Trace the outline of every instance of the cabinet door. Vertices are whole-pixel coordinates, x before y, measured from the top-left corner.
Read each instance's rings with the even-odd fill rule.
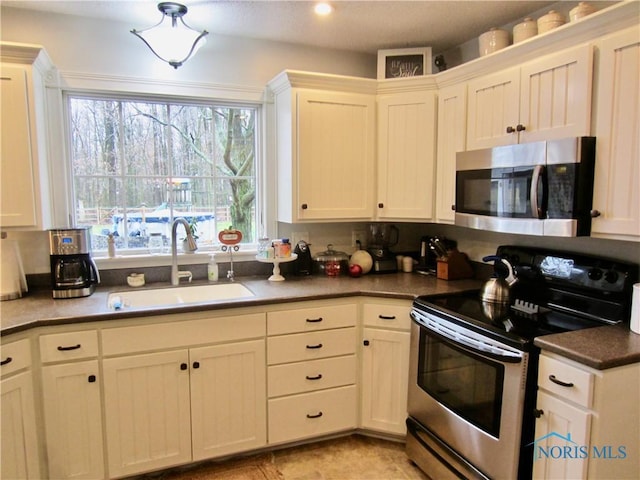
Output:
[[[2,65],[0,79],[1,140],[0,166],[1,196],[0,227],[14,227],[33,226],[37,224],[36,203],[36,186],[32,162],[34,153],[35,141],[32,145],[29,92],[27,71],[23,67],[11,65]]]
[[[592,235],[611,236],[629,240],[640,240],[640,146],[640,88],[640,31],[635,27],[607,38],[599,43],[600,59],[598,70],[598,78],[596,136],[597,157],[594,184],[594,200],[593,207],[601,215],[593,219]]]
[[[376,217],[380,219],[406,219],[424,221],[433,219],[433,201],[435,166],[435,140],[436,96],[435,92],[414,92],[385,96],[378,100],[378,193],[376,201]]]
[[[507,132],[507,127],[516,128],[519,118],[520,88],[520,67],[471,80],[468,85],[467,151],[503,145],[514,144],[518,142],[517,134]]]
[[[43,391],[49,472],[50,478],[63,479],[96,479],[104,477],[101,395],[98,379],[98,360],[77,363],[43,367]]]
[[[582,452],[583,447],[589,448],[589,442],[591,415],[588,411],[576,407],[540,390],[537,397],[537,409],[543,412],[536,421],[535,430],[533,479],[549,479],[566,478],[577,479],[586,478],[588,461],[588,451]]]
[[[524,64],[521,70],[519,124],[526,128],[519,133],[519,142],[521,143],[590,135],[591,123],[591,106],[593,63],[593,51],[591,45],[585,45],[545,56],[538,60]]]
[[[374,99],[371,95],[302,90],[297,93],[297,135],[297,186],[297,204],[298,220],[371,219],[372,213],[375,120]]]
[[[361,427],[390,433],[401,434],[406,434],[405,422],[407,415],[407,401],[410,337],[410,332],[402,332],[365,328],[363,332],[362,377],[361,385],[362,395]]]
[[[109,477],[118,477],[189,462],[191,458],[191,443],[188,350],[175,351],[108,359],[103,360],[106,429]]]
[[[2,443],[1,454],[1,479],[38,479],[43,478],[40,473],[40,469],[37,442],[37,435],[33,394],[32,377],[30,372],[25,372],[0,381],[1,398],[0,403],[0,430]]]
[[[437,144],[438,148],[436,170],[436,200],[435,219],[437,223],[444,223],[453,224],[455,219],[455,181],[456,153],[465,150],[467,113],[466,83],[440,89],[438,96],[438,137]]]
[[[191,402],[193,449],[193,460],[199,460],[261,447],[266,445],[266,377],[265,344],[264,340],[252,341],[199,348],[190,350],[191,372]]]

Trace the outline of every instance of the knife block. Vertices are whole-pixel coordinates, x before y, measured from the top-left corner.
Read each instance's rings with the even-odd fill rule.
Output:
[[[448,251],[448,257],[442,257],[437,259],[436,275],[438,279],[449,280],[454,280],[472,278],[474,274],[473,269],[466,254],[460,252],[456,249]]]

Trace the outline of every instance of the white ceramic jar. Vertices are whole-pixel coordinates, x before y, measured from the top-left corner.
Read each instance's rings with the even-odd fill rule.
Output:
[[[515,44],[537,35],[538,33],[538,29],[537,22],[531,18],[527,16],[522,22],[518,24],[513,27],[513,43]]]
[[[484,56],[502,49],[509,46],[509,32],[495,28],[491,28],[489,31],[484,33],[479,36],[479,55]]]
[[[577,6],[570,10],[569,17],[571,22],[576,21],[597,11],[597,9],[591,5],[584,2],[580,2]]]
[[[538,32],[540,34],[545,33],[549,31],[565,24],[565,19],[563,15],[555,10],[551,10],[549,13],[541,17],[537,20]]]

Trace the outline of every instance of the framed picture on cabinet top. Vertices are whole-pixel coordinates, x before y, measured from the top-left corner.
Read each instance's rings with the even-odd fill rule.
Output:
[[[378,50],[377,79],[384,79],[410,77],[420,76],[432,73],[432,51],[431,47],[422,47],[418,48],[396,49]]]

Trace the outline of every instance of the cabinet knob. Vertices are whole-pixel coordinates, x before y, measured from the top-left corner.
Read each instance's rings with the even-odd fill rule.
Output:
[[[515,133],[516,130],[511,126],[507,126],[506,129],[506,133],[511,134],[511,133]]]
[[[180,366],[180,370],[184,370],[183,371],[188,369],[188,365],[185,363],[181,363]]]
[[[524,125],[520,124],[518,124],[516,128],[516,129],[518,132],[525,131],[526,129],[526,127]]]
[[[200,366],[199,362],[195,361],[194,363],[193,361],[193,367],[194,369],[198,369]]]
[[[370,341],[368,340],[364,340],[363,343],[364,346],[368,346],[370,345]]]
[[[301,205],[301,209],[304,210],[308,209],[308,204],[304,203]]]
[[[451,210],[454,211],[456,210],[456,208],[455,204],[452,204],[451,206]]]
[[[536,418],[540,418],[544,413],[544,411],[540,409],[534,409],[534,417]]]
[[[95,383],[96,381],[96,376],[94,375],[89,375],[88,378],[88,382],[91,383]]]
[[[600,216],[601,216],[601,212],[595,209],[594,209],[590,211],[590,215],[592,218],[596,218]]]
[[[378,208],[384,208],[384,204],[382,203],[378,203]]]

